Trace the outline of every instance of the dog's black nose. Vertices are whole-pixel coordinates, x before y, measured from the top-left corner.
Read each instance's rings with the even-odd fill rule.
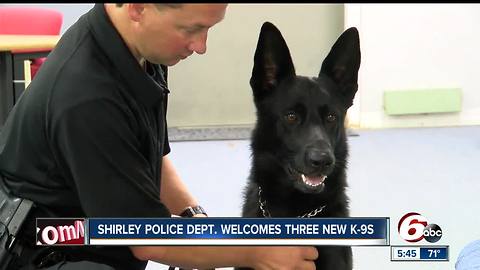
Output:
[[[334,161],[333,155],[329,152],[323,151],[316,149],[311,149],[306,152],[306,164],[314,168],[319,168],[328,169],[333,165]]]

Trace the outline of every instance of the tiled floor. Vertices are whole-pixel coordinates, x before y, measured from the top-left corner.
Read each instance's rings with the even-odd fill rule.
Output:
[[[474,239],[480,239],[480,200],[477,196],[480,189],[480,126],[465,127],[407,129],[357,130],[358,136],[349,136],[350,156],[348,174],[351,216],[362,217],[390,217],[390,242],[393,246],[410,244],[400,238],[397,231],[398,220],[407,212],[418,212],[427,218],[429,223],[439,224],[443,231],[443,236],[437,245],[450,245],[450,262],[390,262],[390,247],[354,247],[355,270],[435,270],[454,269],[454,264],[462,247]],[[250,163],[250,153],[249,142],[245,140],[236,141],[212,141],[178,142],[171,143],[172,151],[170,156],[184,180],[211,216],[239,216],[242,202],[242,191],[249,173]],[[150,262],[147,270],[168,269],[165,265]],[[428,245],[427,241],[423,240],[419,244]]]

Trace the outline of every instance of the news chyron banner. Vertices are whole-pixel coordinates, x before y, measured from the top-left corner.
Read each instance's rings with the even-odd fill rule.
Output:
[[[127,219],[81,218],[79,219],[37,219],[37,245],[184,245],[310,245],[389,246],[389,218],[313,218],[309,219],[301,218],[161,218]]]

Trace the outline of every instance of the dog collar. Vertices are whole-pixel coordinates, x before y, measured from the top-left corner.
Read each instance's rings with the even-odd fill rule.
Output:
[[[258,198],[259,206],[262,212],[263,216],[264,217],[269,218],[272,216],[271,215],[268,209],[267,210],[266,200],[262,200],[262,189],[259,185],[258,188]],[[323,212],[323,211],[326,206],[327,205],[324,205],[317,208],[316,208],[309,212],[299,216],[296,217],[300,218],[310,218],[315,216]]]

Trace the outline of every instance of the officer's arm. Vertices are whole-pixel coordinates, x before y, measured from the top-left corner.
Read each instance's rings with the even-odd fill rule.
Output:
[[[165,204],[172,214],[179,215],[183,210],[189,206],[194,206],[198,205],[198,202],[188,190],[186,185],[183,182],[180,177],[177,173],[175,168],[171,160],[165,155],[162,162],[161,187],[160,197],[161,201]]]
[[[285,247],[263,246],[246,247],[232,246],[138,246],[134,247],[130,247],[135,257],[141,260],[150,260],[169,265],[188,269],[195,268],[199,269],[229,267],[250,267],[258,270],[285,269],[285,270],[298,269],[312,270],[315,269],[314,260],[318,257],[318,253],[315,247],[309,247],[305,246],[299,247]]]
[[[191,269],[195,268],[204,269],[217,267],[240,266],[248,266],[252,265],[250,257],[252,252],[241,247],[219,247],[197,246],[136,246],[134,247],[130,247],[133,253],[136,258],[144,261],[149,260],[168,265]]]

